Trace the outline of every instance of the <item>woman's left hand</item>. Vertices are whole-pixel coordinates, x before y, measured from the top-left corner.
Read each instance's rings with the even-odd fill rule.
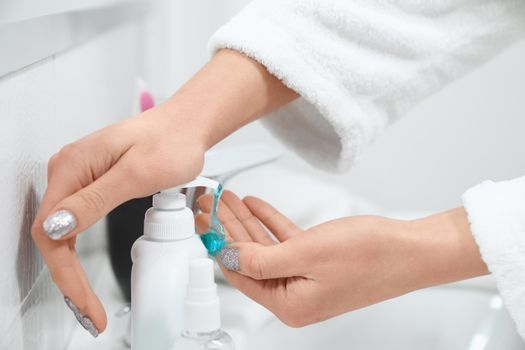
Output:
[[[231,192],[225,190],[219,206],[219,218],[225,228],[230,244],[219,253],[218,259],[225,276],[229,282],[251,298],[267,308],[289,326],[298,327],[321,321],[332,317],[422,288],[481,275],[489,273],[481,258],[476,244],[471,234],[465,211],[461,208],[413,221],[404,221],[375,216],[360,216],[343,218],[327,222],[305,230],[301,229],[267,203],[255,197],[248,197],[241,200]],[[209,194],[198,199],[203,212],[196,217],[198,231],[207,231],[212,198]],[[276,238],[269,236],[268,231]]]

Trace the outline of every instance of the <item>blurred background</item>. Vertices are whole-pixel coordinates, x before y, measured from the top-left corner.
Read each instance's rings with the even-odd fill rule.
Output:
[[[209,36],[249,1],[243,0],[142,1],[136,0],[50,0],[43,2],[28,0],[0,0],[0,196],[0,219],[3,242],[0,246],[0,349],[64,349],[68,343],[75,321],[63,304],[62,297],[53,284],[30,237],[29,230],[45,186],[47,159],[61,147],[97,129],[136,113],[137,77],[143,78],[159,102],[167,98],[207,61],[206,41]],[[525,175],[525,94],[525,43],[521,42],[490,62],[422,103],[389,129],[369,148],[361,162],[346,174],[328,174],[314,169],[292,154],[286,153],[278,162],[278,166],[291,173],[304,174],[343,188],[349,193],[369,201],[386,213],[427,213],[460,205],[460,196],[469,187],[485,179],[502,180]],[[105,245],[103,225],[99,223],[80,238],[79,249],[90,278],[96,281],[100,260],[96,258]],[[257,122],[243,128],[216,147],[233,146],[256,141],[272,144],[277,142]]]

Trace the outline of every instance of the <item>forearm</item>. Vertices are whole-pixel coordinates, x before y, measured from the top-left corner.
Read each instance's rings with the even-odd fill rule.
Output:
[[[253,60],[235,51],[229,50],[221,50],[190,80],[174,95],[160,107],[178,128],[182,125],[196,132],[196,137],[202,137],[206,150],[244,125],[275,109],[288,103],[297,98],[297,94],[288,88],[279,80],[268,72],[264,67]]]
[[[425,287],[452,282],[488,274],[487,267],[480,256],[479,249],[472,235],[466,212],[463,207],[461,207],[409,222],[413,238],[421,249],[414,252],[419,263],[418,270],[421,283],[421,287]]]

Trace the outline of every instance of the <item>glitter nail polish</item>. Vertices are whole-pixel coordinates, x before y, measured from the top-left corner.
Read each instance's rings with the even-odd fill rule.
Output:
[[[218,257],[223,266],[227,269],[233,271],[238,271],[239,269],[239,251],[237,248],[227,247],[225,248],[224,248],[219,252]]]
[[[64,297],[64,300],[66,304],[71,310],[74,314],[77,320],[82,326],[85,329],[94,337],[96,338],[97,337],[99,333],[93,322],[92,322],[90,318],[82,314],[78,308],[68,297]]]
[[[76,218],[70,211],[66,210],[59,210],[53,214],[46,218],[46,219],[43,223],[43,228],[50,238],[57,240],[70,232],[77,226],[77,222]]]

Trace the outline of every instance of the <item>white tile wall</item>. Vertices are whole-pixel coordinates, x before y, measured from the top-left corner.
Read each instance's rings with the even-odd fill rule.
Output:
[[[52,283],[49,275],[30,237],[30,227],[40,198],[44,189],[47,159],[63,145],[107,124],[129,116],[131,112],[137,66],[138,45],[135,25],[127,24],[103,34],[78,47],[59,55],[47,58],[23,70],[0,78],[0,217],[2,242],[0,246],[0,349],[16,350],[21,349],[60,349],[64,348],[75,320],[64,304],[60,293]],[[97,226],[81,238],[79,246],[85,250],[94,246],[95,236],[103,234],[102,230]],[[88,274],[95,278],[96,265],[87,262]]]

